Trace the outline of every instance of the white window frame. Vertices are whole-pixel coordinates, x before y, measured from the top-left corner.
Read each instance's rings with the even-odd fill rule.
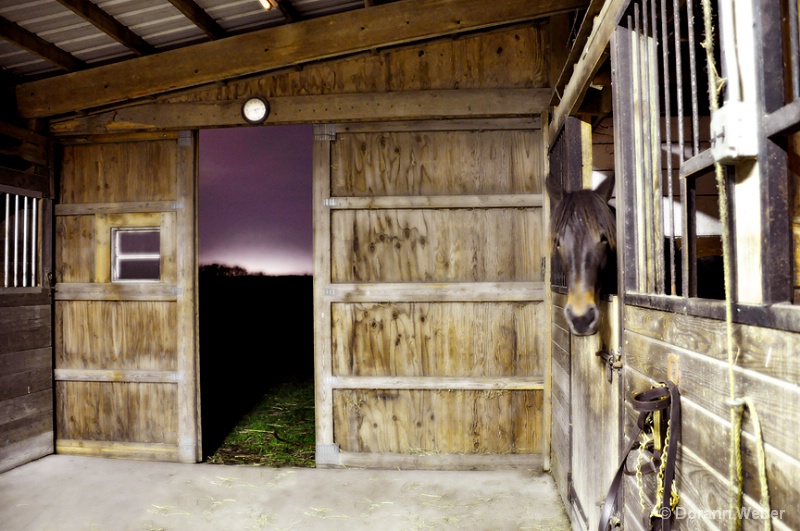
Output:
[[[158,234],[160,239],[162,235],[160,226],[155,227],[116,227],[111,229],[111,260],[112,264],[111,279],[113,283],[156,283],[161,282],[161,250],[157,253],[123,253],[120,248],[120,234],[139,232],[153,232]],[[121,266],[124,262],[139,261],[144,261],[146,260],[150,261],[159,260],[159,278],[125,279],[119,278]]]

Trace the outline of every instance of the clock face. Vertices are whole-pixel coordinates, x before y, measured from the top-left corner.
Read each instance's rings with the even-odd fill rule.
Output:
[[[269,111],[269,106],[265,99],[258,97],[254,97],[249,99],[243,104],[242,113],[245,120],[250,123],[256,124],[263,123],[267,118]]]

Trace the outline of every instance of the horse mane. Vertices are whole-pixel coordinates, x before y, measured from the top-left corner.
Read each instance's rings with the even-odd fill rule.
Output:
[[[595,236],[605,235],[611,249],[616,249],[616,218],[607,202],[599,195],[591,190],[579,190],[564,195],[554,208],[551,217],[551,237],[553,246],[559,234],[565,229],[568,224],[572,223],[574,228],[582,228]]]

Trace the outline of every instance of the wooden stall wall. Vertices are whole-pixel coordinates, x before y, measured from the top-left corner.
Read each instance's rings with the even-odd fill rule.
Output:
[[[64,144],[58,178],[60,191],[56,208],[56,272],[55,341],[56,452],[142,459],[193,462],[200,459],[195,322],[196,306],[196,145],[195,134],[189,132],[96,139]],[[151,227],[160,231],[160,274],[156,282],[112,282],[112,229]]]
[[[316,344],[318,464],[447,468],[495,466],[503,464],[540,465],[545,442],[544,417],[545,338],[542,191],[543,142],[537,119],[325,126],[317,127],[315,166]]]
[[[48,159],[48,146],[45,136],[0,121],[0,193],[4,200],[0,204],[0,257],[8,250],[9,256],[0,263],[3,277],[0,281],[0,473],[53,452],[53,410],[51,296],[48,275],[52,270],[52,224],[50,214],[52,210],[52,197]],[[33,284],[14,286],[13,277],[14,261],[13,244],[15,231],[14,222],[16,216],[6,214],[6,194],[25,196],[39,205],[38,214],[40,224],[36,230],[36,254],[39,258],[35,273],[27,278],[33,280]],[[16,231],[21,240],[22,224],[17,224]],[[29,232],[28,251],[32,244]],[[9,267],[8,275],[4,270],[6,263]],[[14,199],[9,206],[13,210]],[[6,247],[7,234],[10,241]]]
[[[729,512],[729,464],[731,432],[728,381],[727,332],[725,322],[629,306],[625,310],[624,334],[625,354],[624,380],[626,397],[669,378],[680,385],[682,411],[682,437],[676,470],[682,518],[676,520],[676,529],[696,529],[698,522],[713,529],[726,529],[731,518]],[[771,507],[776,517],[772,519],[773,530],[800,529],[800,490],[796,484],[800,473],[800,442],[797,436],[796,415],[786,413],[800,411],[800,363],[797,353],[800,348],[800,334],[749,325],[736,324],[733,329],[734,351],[738,353],[734,369],[737,394],[752,397],[760,420],[766,452],[767,474]],[[760,503],[762,491],[756,461],[755,434],[751,416],[745,414],[742,456],[744,469],[744,510],[752,514],[764,514]],[[636,479],[629,477],[625,493],[626,529],[644,529]],[[636,412],[626,403],[625,434],[635,433]],[[756,516],[744,520],[744,529],[763,529],[763,519]],[[645,487],[653,493],[651,477]]]

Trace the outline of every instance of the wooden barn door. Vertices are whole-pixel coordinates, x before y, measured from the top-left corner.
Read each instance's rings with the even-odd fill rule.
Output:
[[[200,460],[196,326],[196,133],[182,132],[104,139],[64,145],[58,177],[59,192],[56,208],[55,381],[56,407],[56,453],[187,462]]]
[[[475,121],[319,126],[315,132],[315,352],[317,399],[317,465],[429,468],[471,468],[515,465],[542,467],[545,444],[545,336],[542,187],[543,139],[538,120]]]

